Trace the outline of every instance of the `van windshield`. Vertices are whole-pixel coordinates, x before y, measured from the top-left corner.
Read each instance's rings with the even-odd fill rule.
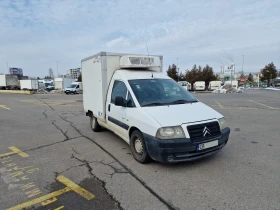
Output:
[[[138,80],[130,80],[128,81],[133,91],[136,98],[141,106],[153,106],[172,105],[177,104],[192,103],[197,102],[197,99],[190,94],[186,89],[174,81],[170,79],[142,79]]]
[[[72,84],[68,87],[66,88],[74,88],[78,85],[74,84]]]

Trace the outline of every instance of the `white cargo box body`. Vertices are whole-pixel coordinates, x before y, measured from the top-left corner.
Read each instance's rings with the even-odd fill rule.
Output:
[[[129,69],[132,71],[136,71],[139,69],[145,69],[158,72],[162,72],[162,56],[135,55],[131,54],[101,52],[97,54],[90,57],[86,58],[81,61],[82,72],[83,86],[83,101],[84,109],[86,112],[89,110],[93,112],[93,115],[101,120],[105,120],[105,107],[107,91],[112,77],[116,70],[125,69]]]
[[[38,80],[20,80],[20,84],[21,90],[35,90],[39,89],[39,84]]]
[[[54,84],[55,89],[64,90],[71,85],[71,83],[75,82],[75,79],[69,78],[56,78],[55,77]]]
[[[18,77],[15,75],[0,75],[0,87],[14,86],[18,86]]]

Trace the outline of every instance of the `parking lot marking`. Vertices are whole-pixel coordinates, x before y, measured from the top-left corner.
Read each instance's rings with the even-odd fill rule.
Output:
[[[64,206],[61,206],[55,209],[53,210],[60,210],[64,208]]]
[[[42,201],[42,206],[45,206],[50,204],[58,200],[56,199],[58,198],[54,197],[51,199],[47,200],[43,202]]]
[[[27,208],[36,204],[44,202],[46,203],[49,201],[47,201],[63,194],[70,191],[74,191],[75,192],[86,199],[89,200],[93,199],[96,196],[94,195],[78,185],[73,182],[67,178],[61,175],[57,177],[57,180],[67,186],[64,188],[40,197],[26,202],[10,208],[7,210],[18,210],[22,209]]]
[[[20,210],[34,205],[39,203],[50,199],[54,197],[56,197],[72,190],[68,187],[66,187],[64,188],[48,194],[46,195],[35,199],[18,205],[10,208],[7,210]]]
[[[73,182],[67,178],[63,176],[59,176],[58,175],[57,180],[65,185],[74,191],[78,194],[85,198],[85,199],[90,200],[94,198],[95,196],[83,188]]]
[[[0,109],[1,108],[8,110],[12,110],[4,105],[0,105]]]
[[[215,101],[219,106],[219,107],[223,109],[224,108],[220,103],[215,100]]]
[[[248,100],[251,102],[264,106],[270,109],[277,109],[270,106],[268,106],[264,104],[251,100]]]
[[[0,158],[11,155],[16,154],[17,154],[24,158],[29,156],[29,155],[23,152],[17,148],[13,146],[8,148],[11,150],[12,150],[12,152],[4,153],[5,154],[0,154]]]

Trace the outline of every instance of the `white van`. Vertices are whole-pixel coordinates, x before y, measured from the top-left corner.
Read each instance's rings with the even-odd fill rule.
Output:
[[[84,90],[83,99],[83,104],[86,115],[90,117],[90,123],[92,130],[96,132],[100,131],[102,127],[109,129],[119,136],[130,145],[134,158],[141,163],[145,163],[152,159],[158,161],[165,163],[170,163],[194,160],[214,154],[223,148],[228,142],[230,131],[226,124],[224,117],[219,113],[199,101],[184,88],[165,74],[162,68],[162,56],[127,55],[127,54],[101,52],[93,56],[83,59],[81,63],[83,74],[83,86]]]
[[[72,93],[75,94],[82,93],[83,91],[83,87],[81,82],[72,82],[74,83],[70,83],[72,84],[66,88],[64,92],[66,93],[64,94],[68,94]]]
[[[196,81],[194,84],[194,90],[205,90],[206,89],[205,82],[206,81]]]
[[[178,84],[179,84],[185,88],[186,90],[190,90],[191,88],[191,84],[186,81],[179,81]]]
[[[232,87],[237,88],[238,88],[238,81],[236,80],[232,80],[234,81],[225,81],[225,84],[232,84]]]
[[[208,90],[210,91],[211,90],[215,90],[220,88],[221,86],[221,81],[210,81],[209,83]]]

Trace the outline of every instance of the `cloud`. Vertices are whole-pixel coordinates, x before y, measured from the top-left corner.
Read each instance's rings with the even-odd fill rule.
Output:
[[[25,74],[33,76],[45,76],[50,68],[56,69],[56,61],[59,60],[59,72],[64,73],[70,68],[79,67],[81,59],[101,51],[109,51],[147,54],[146,41],[148,46],[150,54],[160,54],[164,56],[164,64],[165,68],[170,64],[175,63],[178,57],[180,69],[192,68],[193,64],[203,65],[207,63],[219,71],[221,65],[232,61],[236,63],[237,68],[241,67],[242,55],[246,55],[244,67],[249,71],[256,71],[264,66],[268,62],[273,61],[279,69],[280,63],[279,53],[280,49],[280,16],[279,12],[280,4],[278,0],[260,1],[262,0],[235,1],[215,0],[211,1],[203,0],[192,1],[180,0],[157,0],[153,1],[145,0],[133,2],[129,0],[110,0],[106,1],[100,0],[48,0],[0,0],[0,73],[6,73],[6,62],[11,66],[23,68]]]

